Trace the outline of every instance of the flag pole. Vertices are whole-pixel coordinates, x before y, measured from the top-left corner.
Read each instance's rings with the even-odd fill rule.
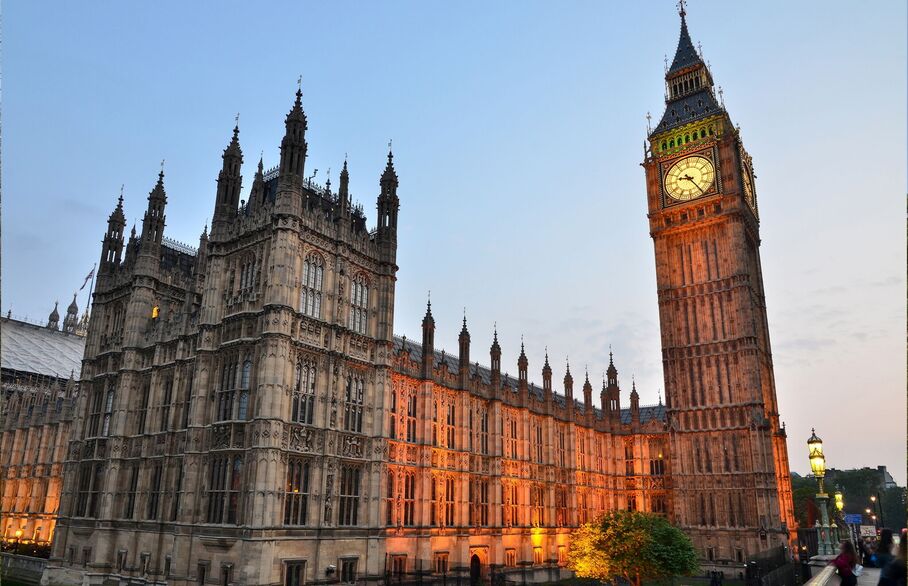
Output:
[[[92,304],[92,298],[93,286],[96,274],[96,263],[94,263],[92,271],[92,277],[90,287],[89,296],[88,300],[86,304],[86,314],[90,315],[90,308]]]

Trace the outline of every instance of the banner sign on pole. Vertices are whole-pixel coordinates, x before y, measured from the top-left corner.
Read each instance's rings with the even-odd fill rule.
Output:
[[[860,525],[863,520],[863,514],[845,514],[844,519],[846,524],[851,524]]]
[[[876,527],[871,525],[860,525],[860,535],[863,539],[863,537],[877,537],[877,532]]]

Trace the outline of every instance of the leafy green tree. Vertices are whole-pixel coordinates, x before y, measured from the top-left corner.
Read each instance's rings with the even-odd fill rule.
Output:
[[[643,581],[654,581],[680,575],[691,575],[699,570],[696,552],[689,538],[660,515],[633,511],[613,511],[592,522],[579,527],[572,535],[568,557],[569,566],[579,577],[610,581],[620,577],[637,586],[641,585]]]

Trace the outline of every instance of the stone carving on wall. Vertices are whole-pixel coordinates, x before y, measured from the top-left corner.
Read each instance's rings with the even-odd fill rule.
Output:
[[[324,506],[324,521],[327,525],[331,523],[332,515],[333,487],[333,482],[334,478],[333,474],[328,474],[326,481],[325,499]]]
[[[363,439],[356,436],[344,436],[341,449],[341,455],[348,457],[363,458],[363,447],[362,443]]]
[[[230,438],[231,434],[229,425],[219,425],[212,428],[211,437],[211,449],[220,449],[229,447]]]
[[[289,442],[288,447],[292,450],[306,452],[313,452],[317,450],[317,446],[320,436],[317,431],[309,428],[295,426],[290,428],[289,435]]]

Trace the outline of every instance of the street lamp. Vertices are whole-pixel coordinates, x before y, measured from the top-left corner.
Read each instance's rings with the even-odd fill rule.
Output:
[[[834,494],[835,507],[839,513],[842,513],[844,506],[843,495],[841,491],[837,490]]]
[[[879,506],[880,526],[884,526],[882,501],[878,492],[876,495],[871,495],[870,500],[875,504]]]
[[[829,542],[829,523],[827,507],[828,496],[825,492],[823,480],[825,476],[825,458],[822,447],[822,441],[812,428],[812,434],[807,443],[811,469],[818,482],[819,491],[816,495],[822,518],[822,525],[818,527],[818,551],[820,555],[832,555],[834,551],[833,544]]]
[[[22,529],[17,529],[14,534],[16,539],[16,545],[14,550],[16,555],[18,555],[19,551],[19,547],[20,539],[23,533]]]

